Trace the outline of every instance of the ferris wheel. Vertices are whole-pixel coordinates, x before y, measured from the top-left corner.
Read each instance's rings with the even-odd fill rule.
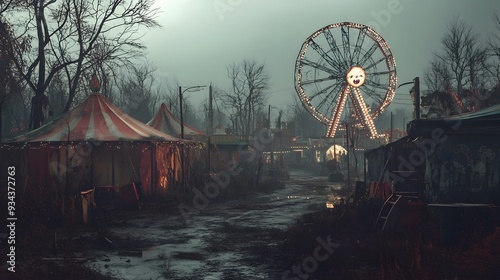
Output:
[[[340,123],[345,122],[369,129],[372,138],[379,137],[374,122],[379,114],[387,108],[394,98],[397,82],[395,61],[388,45],[384,39],[370,27],[361,24],[345,22],[325,26],[308,37],[302,46],[295,65],[295,88],[301,101],[310,114],[323,124],[327,125],[327,137],[334,137]]]

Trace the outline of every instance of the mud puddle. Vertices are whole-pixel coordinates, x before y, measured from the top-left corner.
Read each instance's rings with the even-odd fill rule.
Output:
[[[338,199],[335,192],[341,186],[327,181],[327,177],[317,177],[304,173],[292,172],[286,187],[269,194],[256,194],[241,199],[212,204],[195,215],[191,216],[187,225],[181,215],[160,211],[142,213],[138,211],[136,217],[114,223],[107,231],[112,235],[128,241],[127,250],[116,250],[112,248],[112,240],[109,248],[93,252],[88,266],[102,274],[121,279],[273,279],[280,279],[285,268],[280,264],[279,243],[282,232],[300,215],[324,208]]]

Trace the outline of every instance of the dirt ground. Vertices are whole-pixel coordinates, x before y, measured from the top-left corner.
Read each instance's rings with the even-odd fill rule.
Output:
[[[100,280],[123,279],[350,279],[499,279],[497,269],[500,262],[500,229],[485,239],[466,247],[441,248],[423,239],[407,239],[401,236],[379,235],[373,228],[373,218],[378,212],[379,203],[366,202],[363,208],[340,205],[343,185],[329,182],[327,178],[314,176],[301,172],[291,172],[291,178],[284,187],[223,200],[215,198],[204,201],[188,201],[183,204],[171,200],[144,202],[141,210],[129,211],[114,209],[101,215],[99,223],[92,227],[63,228],[57,232],[57,252],[52,249],[53,232],[44,228],[32,229],[38,233],[26,237],[18,246],[16,273],[7,272],[4,265],[0,274],[0,279],[95,279]],[[181,213],[181,209],[196,209],[187,216]]]

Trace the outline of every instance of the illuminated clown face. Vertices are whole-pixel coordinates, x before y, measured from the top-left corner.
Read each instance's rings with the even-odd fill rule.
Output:
[[[359,87],[364,84],[365,80],[366,77],[365,72],[362,68],[358,66],[353,66],[355,67],[351,67],[346,76],[346,79],[349,85],[353,87]]]

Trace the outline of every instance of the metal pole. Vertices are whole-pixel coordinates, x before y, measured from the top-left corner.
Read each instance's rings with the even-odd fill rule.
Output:
[[[211,138],[213,126],[213,112],[212,97],[213,99],[212,90],[212,84],[210,84],[209,89],[209,119],[208,138],[208,172],[210,175],[211,169]]]
[[[179,86],[179,99],[180,109],[179,107],[180,112],[180,116],[181,134],[181,139],[184,139],[184,132],[183,115],[183,107],[182,88],[183,87]]]
[[[184,192],[185,189],[185,173],[184,154],[184,143],[181,143],[181,185]],[[182,88],[183,87],[179,86],[179,99],[180,109],[179,107],[180,112],[180,116],[181,134],[181,139],[184,139],[184,132],[183,115],[182,92]]]
[[[349,127],[347,123],[347,121],[345,125],[346,127],[346,136],[347,154],[347,184],[349,190],[350,188],[350,156],[349,131]]]
[[[420,100],[419,77],[415,77],[414,80],[414,85],[415,101],[415,105],[416,119],[420,119]]]
[[[269,105],[268,108],[268,125],[267,123],[268,129],[270,129],[271,123],[270,117],[271,105]]]
[[[268,108],[268,137],[272,137],[271,132],[271,121],[270,117],[271,109],[271,105],[269,105]],[[273,141],[271,140],[269,144],[270,154],[270,160],[271,166],[272,166],[274,162],[273,145]]]
[[[390,117],[390,130],[389,143],[392,143],[393,139],[393,113],[391,110]]]

